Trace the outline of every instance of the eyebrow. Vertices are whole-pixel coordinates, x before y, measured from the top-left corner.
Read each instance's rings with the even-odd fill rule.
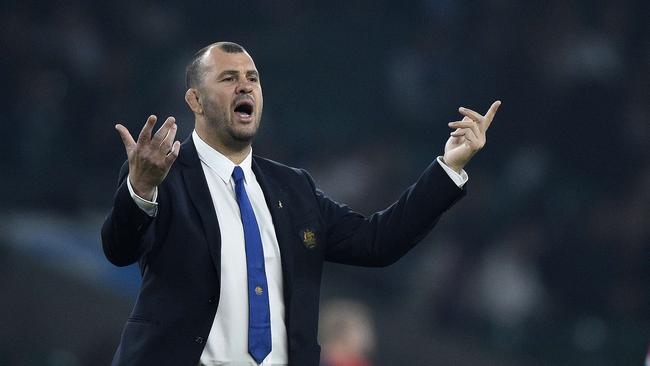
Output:
[[[218,78],[220,78],[227,75],[237,76],[241,73],[239,71],[235,70],[223,70],[218,76]],[[259,78],[259,74],[258,71],[254,70],[248,70],[250,71],[246,71],[246,76],[254,76]]]

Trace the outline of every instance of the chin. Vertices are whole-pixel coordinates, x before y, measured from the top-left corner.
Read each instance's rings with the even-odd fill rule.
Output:
[[[231,131],[230,135],[234,141],[245,143],[248,142],[252,142],[255,136],[257,131],[256,130],[251,132],[245,131]]]

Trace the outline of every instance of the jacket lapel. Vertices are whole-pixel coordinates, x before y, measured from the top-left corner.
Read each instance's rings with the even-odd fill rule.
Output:
[[[266,203],[270,211],[272,218],[274,227],[280,250],[283,276],[283,284],[285,304],[285,309],[288,311],[291,298],[293,267],[293,254],[290,243],[290,236],[292,232],[288,206],[289,200],[281,183],[273,176],[272,172],[263,170],[255,155],[252,164],[253,171],[261,187],[265,197]],[[285,316],[285,319],[288,323],[289,318]]]
[[[218,221],[215,210],[204,173],[191,135],[183,142],[178,159],[182,166],[182,175],[187,191],[192,203],[198,212],[208,245],[208,249],[218,274],[220,273],[220,267],[221,239]]]
[[[193,205],[198,212],[208,245],[208,249],[213,260],[217,273],[221,273],[220,268],[221,237],[216,213],[205,177],[191,134],[182,144],[178,160],[182,167],[182,176],[189,196]],[[271,214],[280,250],[283,276],[283,282],[285,305],[285,309],[289,309],[291,297],[293,266],[293,253],[290,246],[291,222],[287,205],[289,201],[285,191],[277,178],[262,169],[255,155],[252,162],[252,168],[265,196],[265,200]]]

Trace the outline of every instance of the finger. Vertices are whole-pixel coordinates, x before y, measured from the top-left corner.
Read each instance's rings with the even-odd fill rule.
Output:
[[[165,157],[165,161],[171,166],[171,165],[176,159],[179,155],[180,151],[180,143],[179,141],[175,141],[170,151]]]
[[[173,124],[166,136],[161,143],[161,148],[163,152],[168,153],[172,147],[177,131],[177,125]]]
[[[472,140],[479,141],[476,137],[476,135],[471,129],[467,128],[462,128],[454,131],[450,134],[450,136],[455,137],[463,137],[468,138],[469,134],[470,135],[475,139]]]
[[[466,121],[464,118],[463,121],[459,121],[451,122],[447,125],[452,128],[468,128],[472,130],[478,136],[482,134],[477,123],[473,121]]]
[[[154,144],[160,145],[165,138],[168,134],[172,126],[175,125],[175,118],[173,117],[168,117],[163,124],[159,129],[154,135],[151,141]]]
[[[155,115],[150,115],[142,129],[138,138],[138,142],[148,142],[151,138],[151,133],[156,122],[157,118]]]
[[[461,121],[457,121],[449,122],[448,125],[449,127],[456,128],[470,128],[470,126],[476,126],[477,124],[476,122],[472,120],[472,121],[463,120]]]
[[[466,139],[467,140],[474,144],[480,142],[480,141],[476,134],[472,130],[468,129],[466,129],[465,135],[464,135]]]
[[[126,127],[119,123],[115,125],[115,129],[116,129],[127,151],[127,152],[135,147],[136,143],[132,137],[130,133]]]
[[[493,120],[493,119],[501,104],[501,101],[497,100],[491,106],[485,115],[486,123],[486,124],[485,128],[489,127]]]
[[[470,118],[474,121],[479,124],[483,123],[485,117],[483,116],[479,113],[473,110],[463,107],[459,107],[459,112],[463,115]]]
[[[464,136],[467,129],[456,129],[450,133],[450,136],[457,137]]]
[[[464,136],[469,147],[473,149],[474,150],[479,150],[484,146],[485,142],[485,141],[475,134],[472,130],[468,130]]]

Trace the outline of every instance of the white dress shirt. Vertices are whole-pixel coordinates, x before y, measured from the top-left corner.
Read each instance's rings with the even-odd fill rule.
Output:
[[[221,236],[221,294],[217,312],[205,347],[200,359],[202,365],[214,366],[253,366],[258,365],[249,354],[247,337],[248,323],[248,305],[245,242],[239,208],[236,198],[234,181],[231,176],[235,164],[226,157],[205,143],[194,130],[192,136],[206,179],[218,219]],[[265,268],[269,291],[272,343],[272,349],[261,365],[266,366],[280,366],[288,364],[287,334],[284,317],[283,280],[280,252],[271,215],[266,203],[262,190],[252,170],[252,148],[248,155],[240,165],[243,170],[245,179],[245,188],[251,202],[260,230],[265,260]],[[137,205],[150,216],[157,216],[157,188],[151,202],[136,195],[128,178],[127,185],[131,195]],[[439,156],[437,161],[458,187],[462,187],[469,179],[464,169],[460,175],[448,167]]]

